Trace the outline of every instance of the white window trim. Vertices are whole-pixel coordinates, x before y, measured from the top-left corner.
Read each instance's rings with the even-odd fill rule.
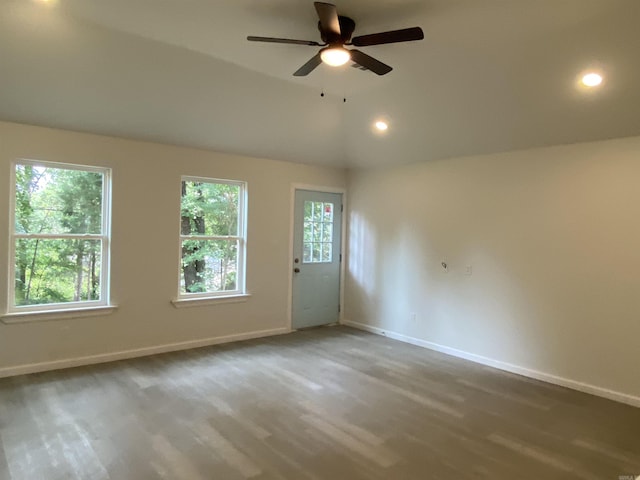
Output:
[[[11,163],[10,179],[9,222],[9,245],[7,313],[1,317],[4,323],[11,323],[24,322],[31,314],[35,320],[46,319],[74,316],[88,316],[75,314],[79,312],[109,309],[115,308],[110,305],[110,251],[111,229],[111,168],[27,159],[17,159]],[[67,169],[98,173],[103,174],[102,209],[102,234],[24,234],[15,232],[16,169],[16,165],[28,165],[49,168]],[[83,239],[101,239],[101,257],[100,300],[21,306],[15,305],[15,246],[18,238]],[[48,315],[57,312],[61,315]]]
[[[250,296],[246,289],[246,259],[247,237],[247,211],[248,187],[247,182],[241,181],[206,177],[190,176],[181,176],[181,185],[183,181],[189,182],[218,183],[239,186],[240,190],[238,201],[238,223],[240,236],[221,236],[181,235],[181,216],[178,217],[178,230],[179,234],[178,251],[178,271],[177,296],[172,302],[175,307],[203,305],[215,303],[233,303],[245,301]],[[228,291],[193,293],[185,293],[181,292],[182,272],[182,240],[234,240],[239,242],[238,255],[238,270],[236,279],[237,289]]]
[[[175,308],[182,308],[204,306],[231,303],[245,303],[252,295],[248,293],[243,294],[237,294],[212,297],[206,297],[175,299],[171,301],[171,302]]]
[[[107,306],[97,306],[74,308],[69,308],[57,310],[41,311],[33,312],[35,311],[12,313],[8,313],[4,315],[0,316],[0,322],[7,324],[27,323],[66,319],[80,318],[109,315],[115,311],[118,307],[106,305]]]

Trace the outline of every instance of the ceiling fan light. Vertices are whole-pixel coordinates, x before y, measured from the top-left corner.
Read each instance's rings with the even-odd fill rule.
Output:
[[[599,86],[602,82],[603,81],[603,77],[599,74],[595,72],[592,72],[585,74],[582,78],[581,82],[587,87],[595,87]]]
[[[351,59],[351,55],[349,51],[341,47],[329,47],[322,50],[320,55],[323,62],[328,65],[335,67],[343,65],[347,63]]]

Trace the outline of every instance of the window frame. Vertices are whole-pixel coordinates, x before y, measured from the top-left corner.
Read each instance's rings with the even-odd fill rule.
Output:
[[[8,289],[7,314],[28,314],[85,310],[94,310],[100,307],[110,307],[110,279],[111,213],[111,202],[112,172],[111,168],[51,161],[27,159],[20,158],[11,162],[9,211],[9,236]],[[74,170],[102,174],[103,178],[102,187],[102,215],[101,234],[50,234],[16,233],[16,169],[18,165],[28,165],[36,167]],[[16,245],[18,240],[27,238],[99,240],[101,245],[100,300],[90,300],[19,306],[15,304],[15,287]]]
[[[235,180],[196,176],[182,175],[180,179],[180,190],[183,182],[193,182],[230,185],[239,187],[238,202],[238,236],[183,235],[181,226],[182,196],[180,192],[179,201],[178,230],[179,234],[178,249],[178,277],[176,302],[195,300],[210,300],[247,296],[246,283],[246,261],[247,227],[248,186],[246,181]],[[212,241],[221,240],[238,242],[238,256],[237,260],[238,270],[236,276],[236,289],[207,292],[189,293],[183,293],[181,287],[183,278],[182,251],[182,245],[184,240]]]
[[[304,229],[303,231],[302,252],[302,264],[309,265],[331,264],[334,260],[333,243],[333,236],[334,216],[336,204],[330,202],[322,201],[305,200],[303,205],[303,230],[309,223],[314,226],[314,231],[316,225],[320,224],[322,229],[321,231],[323,234],[326,225],[331,225],[331,241],[328,242],[321,239],[319,242],[313,240],[309,242],[305,241],[304,234]],[[323,218],[319,221],[313,220],[307,222],[306,217],[306,204],[310,202],[312,210],[314,209],[316,204],[320,203],[322,206],[323,215],[327,205],[332,205],[331,217],[331,221],[327,221]],[[317,244],[321,245],[320,255],[321,259],[316,262],[313,258],[313,245]],[[330,260],[322,260],[324,245],[330,245]],[[305,258],[305,249],[306,245],[311,245],[311,260],[307,261]],[[314,216],[313,211],[311,216]]]

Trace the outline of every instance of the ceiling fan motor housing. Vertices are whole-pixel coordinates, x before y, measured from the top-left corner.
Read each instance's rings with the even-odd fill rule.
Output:
[[[349,42],[355,29],[356,24],[354,20],[348,17],[342,16],[338,16],[340,28],[340,34],[333,32],[323,30],[321,22],[318,22],[318,26],[323,42],[329,45],[342,45]]]

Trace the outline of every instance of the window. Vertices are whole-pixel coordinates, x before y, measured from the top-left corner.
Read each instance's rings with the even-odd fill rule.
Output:
[[[305,201],[304,206],[304,227],[303,250],[303,263],[330,263],[333,259],[332,251],[333,241],[333,203],[309,201]]]
[[[13,182],[12,228],[10,247],[10,292],[9,311],[14,312],[44,311],[108,305],[110,169],[20,160],[14,165]]]
[[[246,186],[245,182],[187,177],[182,177],[180,237],[181,259],[179,290],[179,298],[183,299],[205,297],[239,295],[244,293],[245,287],[244,281],[246,234],[245,216],[246,202]]]

